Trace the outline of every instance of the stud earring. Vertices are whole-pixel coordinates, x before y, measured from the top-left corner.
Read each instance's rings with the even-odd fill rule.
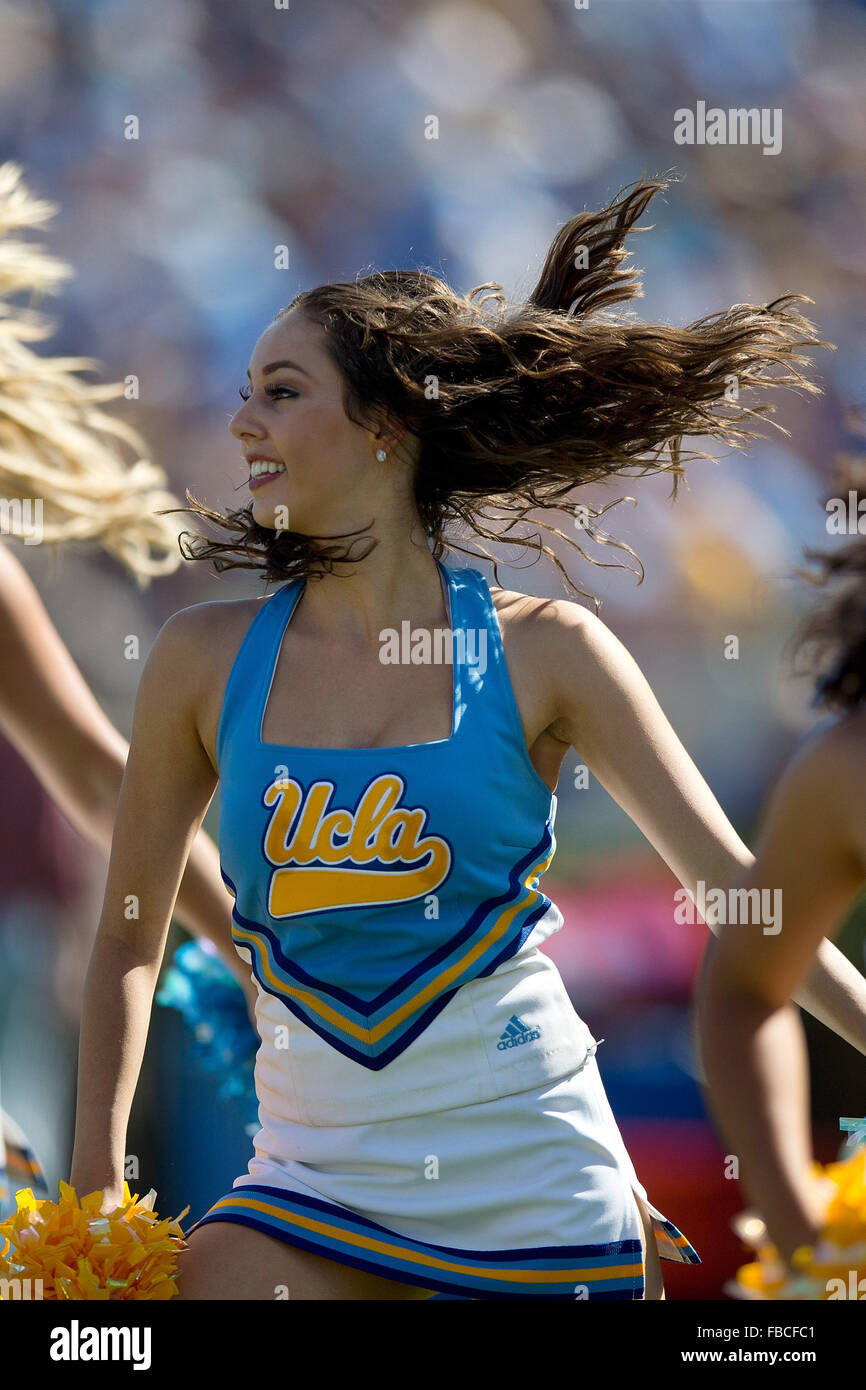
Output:
[[[385,449],[379,448],[376,452],[376,457],[379,462],[384,462],[387,457],[387,453]]]

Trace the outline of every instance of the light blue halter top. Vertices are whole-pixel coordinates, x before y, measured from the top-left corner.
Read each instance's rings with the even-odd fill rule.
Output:
[[[536,886],[554,856],[556,800],[531,763],[505,659],[498,620],[485,577],[475,569],[452,569],[438,562],[448,596],[450,632],[446,660],[453,658],[453,723],[450,737],[426,744],[349,749],[299,747],[264,743],[260,734],[282,640],[306,582],[290,581],[263,602],[244,639],[228,679],[216,742],[221,788],[219,844],[223,876],[234,897],[234,943],[249,958],[258,983],[335,1049],[371,1070],[383,1069],[431,1023],[462,985],[495,969],[516,954],[552,903]]]

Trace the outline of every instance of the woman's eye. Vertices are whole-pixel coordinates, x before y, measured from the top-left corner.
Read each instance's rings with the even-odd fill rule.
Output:
[[[292,388],[288,388],[284,386],[271,386],[265,388],[265,394],[272,399],[277,398],[278,393],[289,393],[290,397],[297,396],[298,393]],[[239,388],[239,394],[242,400],[247,401],[252,393],[251,389],[248,385]]]

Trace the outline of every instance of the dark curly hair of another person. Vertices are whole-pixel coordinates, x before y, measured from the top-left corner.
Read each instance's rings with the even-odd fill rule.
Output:
[[[813,706],[840,713],[853,713],[866,703],[866,459],[848,455],[842,461],[838,476],[837,495],[848,510],[852,503],[859,527],[853,538],[832,551],[806,550],[805,557],[814,568],[799,571],[801,577],[825,591],[823,598],[806,619],[795,639],[794,656],[804,658],[798,674],[810,674],[817,681]]]

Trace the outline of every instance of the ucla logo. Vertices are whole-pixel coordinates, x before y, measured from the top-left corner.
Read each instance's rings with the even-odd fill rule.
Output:
[[[268,910],[273,918],[285,918],[343,906],[380,905],[409,901],[437,890],[449,874],[452,856],[448,842],[439,835],[423,835],[428,813],[422,808],[411,809],[399,804],[406,785],[398,774],[388,773],[376,777],[362,794],[354,810],[329,807],[336,785],[327,779],[311,783],[305,795],[299,782],[285,776],[272,782],[263,794],[264,805],[273,808],[263,841],[263,852],[274,868],[269,881]]]

